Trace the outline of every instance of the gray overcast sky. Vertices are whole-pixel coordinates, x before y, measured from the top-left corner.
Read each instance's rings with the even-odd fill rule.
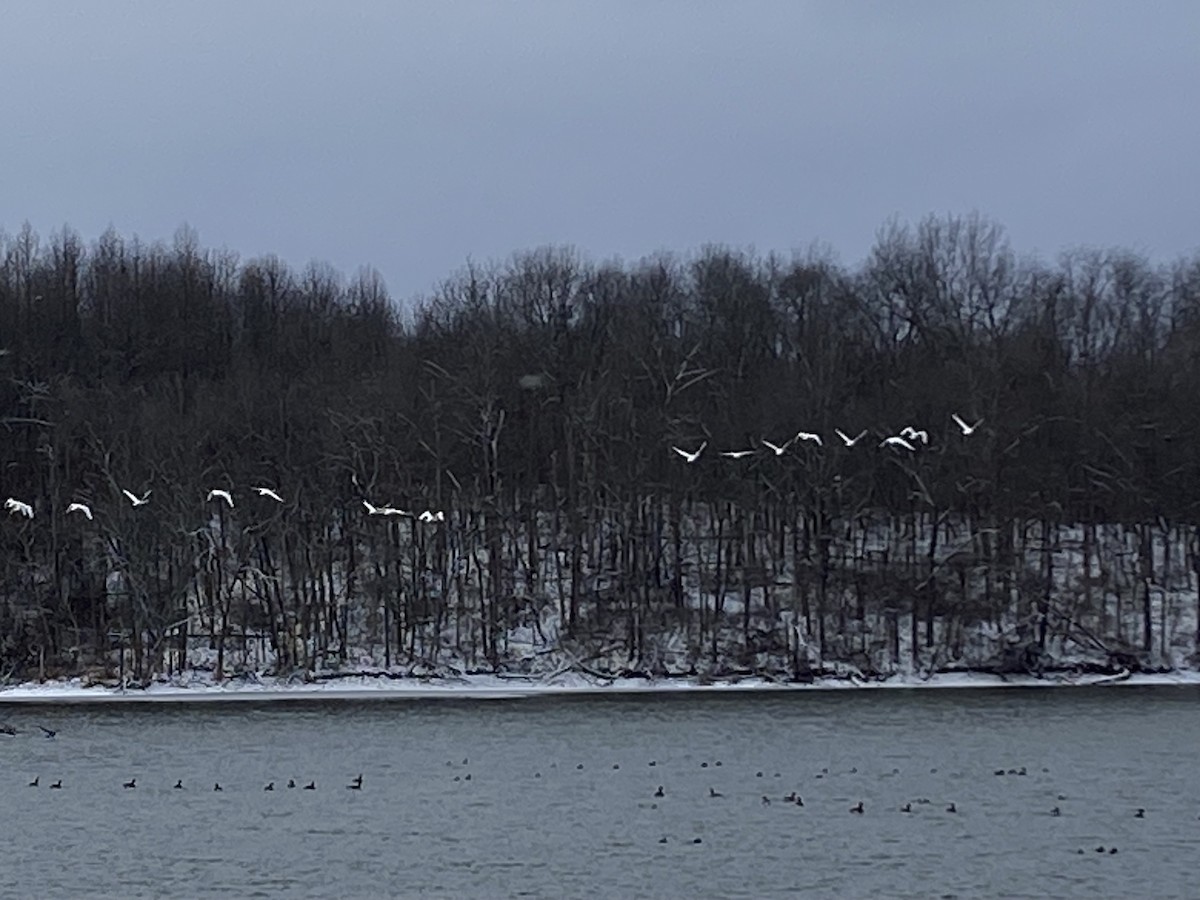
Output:
[[[1014,247],[1048,256],[1075,244],[1122,245],[1166,259],[1200,247],[1200,2],[1049,2],[504,2],[167,2],[43,3],[6,3],[0,35],[0,227],[12,232],[28,219],[43,235],[67,222],[90,240],[112,223],[122,234],[168,240],[183,222],[197,229],[204,245],[229,247],[248,257],[273,251],[297,267],[317,257],[350,274],[361,264],[375,265],[401,300],[426,291],[470,258],[483,261],[544,244],[573,244],[592,258],[635,259],[661,249],[691,250],[710,242],[784,252],[823,240],[849,265],[862,259],[886,218],[978,210],[1007,226]]]

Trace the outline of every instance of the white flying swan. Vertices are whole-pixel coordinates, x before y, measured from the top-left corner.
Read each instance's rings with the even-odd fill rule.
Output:
[[[261,497],[268,498],[280,503],[284,502],[283,498],[275,491],[270,488],[259,486],[252,489]]]
[[[963,436],[971,436],[983,422],[982,417],[973,425],[969,425],[960,417],[956,413],[952,413],[951,417],[961,430]]]
[[[132,505],[135,508],[148,503],[151,491],[147,490],[144,495],[140,498],[127,489],[122,489],[122,493],[128,498]]]
[[[702,442],[697,450],[693,452],[689,452],[674,445],[671,449],[685,460],[688,464],[695,463],[703,452],[707,445],[707,441]]]
[[[412,513],[403,509],[389,506],[376,507],[368,501],[364,499],[362,502],[369,515],[390,516],[411,516]]]
[[[33,518],[34,514],[33,507],[29,504],[15,499],[9,496],[6,500],[4,505],[11,515],[22,515],[29,519]]]
[[[891,436],[884,439],[879,445],[880,447],[887,446],[903,448],[911,452],[915,452],[916,447],[903,437],[899,436]]]
[[[868,432],[864,429],[859,434],[852,438],[839,429],[835,429],[835,433],[842,441],[846,448],[855,446]]]
[[[206,502],[218,499],[225,501],[230,508],[234,508],[234,502],[232,496],[228,491],[221,489],[211,489],[206,496]]]
[[[89,521],[93,521],[93,516],[92,512],[88,506],[82,503],[76,502],[71,502],[66,509],[66,513],[69,514],[78,512],[83,514]]]
[[[761,442],[777,456],[782,456],[796,439],[797,438],[792,438],[781,445],[778,445],[765,439]]]

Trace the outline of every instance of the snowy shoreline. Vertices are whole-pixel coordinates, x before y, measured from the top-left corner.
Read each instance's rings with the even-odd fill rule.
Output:
[[[1001,676],[982,672],[941,673],[926,677],[898,674],[882,680],[828,677],[808,683],[775,681],[754,677],[710,681],[691,678],[615,678],[607,682],[573,673],[542,679],[475,674],[451,678],[399,678],[369,674],[357,674],[298,684],[268,677],[253,680],[232,679],[220,684],[206,677],[155,683],[143,688],[88,686],[80,680],[24,683],[0,689],[0,705],[23,703],[62,703],[229,702],[439,700],[507,700],[549,697],[805,692],[831,690],[1053,688],[1116,686],[1200,686],[1200,672],[1190,671],[1104,675]]]

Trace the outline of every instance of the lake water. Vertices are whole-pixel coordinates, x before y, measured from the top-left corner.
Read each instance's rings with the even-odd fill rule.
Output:
[[[749,897],[1200,897],[1192,854],[1200,847],[1200,787],[1194,774],[1200,739],[1200,691],[1189,687],[979,691],[939,690],[546,698],[511,701],[19,706],[0,713],[20,734],[0,737],[0,781],[4,858],[0,897]],[[40,736],[38,723],[59,731],[53,741]],[[361,772],[362,791],[345,788]],[[805,806],[782,801],[795,790]],[[1024,767],[1027,775],[992,774]]]

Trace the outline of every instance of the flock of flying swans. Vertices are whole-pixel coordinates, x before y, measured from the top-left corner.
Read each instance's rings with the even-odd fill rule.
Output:
[[[929,433],[906,425],[898,434],[883,437],[878,446],[915,452],[918,444],[929,445]],[[777,444],[765,439],[760,443],[777,456],[781,456],[795,443],[809,442],[821,447],[825,446],[822,437],[817,433],[801,431],[782,444]],[[671,450],[690,464],[698,461],[709,442],[703,441],[696,450],[691,451],[672,445]],[[963,437],[971,437],[983,422],[982,418],[970,425],[956,413],[952,413],[951,418],[958,427]],[[834,432],[846,448],[854,447],[869,433],[865,429],[852,437],[838,428]],[[735,450],[719,451],[718,456],[736,460],[755,455],[758,451],[757,447]]]
[[[376,507],[366,500],[362,500],[363,504],[369,515],[396,516],[413,518],[425,524],[443,523],[447,520],[443,510],[426,510],[418,514],[402,509],[390,506]],[[4,503],[4,507],[10,515],[17,515],[32,519],[35,515],[33,505],[9,496]],[[232,510],[235,506],[233,497],[230,491],[218,488],[209,490],[204,501],[211,502],[215,500],[223,502]],[[93,521],[93,512],[88,505],[76,501],[68,504],[66,511],[67,515],[79,513],[89,521]],[[282,496],[272,488],[257,485],[251,489],[260,497],[272,500],[281,504],[285,502]],[[121,491],[135,509],[148,504],[151,492],[149,489],[140,497],[127,489]]]
[[[369,516],[414,518],[423,523],[429,524],[446,522],[444,511],[425,510],[419,514],[393,506],[376,506],[364,499],[362,503]],[[896,434],[884,437],[878,446],[916,452],[917,444],[928,445],[929,436],[927,431],[907,426]],[[794,443],[811,442],[823,448],[824,442],[818,433],[800,431],[781,445],[764,439],[761,443],[777,457],[783,456]],[[28,503],[9,497],[3,505],[10,515],[19,515],[30,519],[34,518],[34,508]],[[689,451],[674,445],[670,449],[690,464],[697,462],[708,445],[704,440],[695,451]],[[230,509],[234,508],[234,498],[228,490],[218,488],[208,491],[205,502],[223,501]],[[951,416],[964,438],[973,435],[982,423],[982,418],[970,425],[955,412]],[[846,448],[854,447],[869,433],[864,429],[853,437],[836,428],[835,433]],[[758,447],[718,452],[722,458],[741,459],[757,454]],[[141,497],[126,489],[121,490],[134,508],[148,504],[151,491],[147,490]],[[90,507],[80,502],[71,502],[66,509],[67,514],[79,513],[90,521],[94,518]],[[274,490],[263,485],[251,488],[259,496],[282,504],[285,500]]]

